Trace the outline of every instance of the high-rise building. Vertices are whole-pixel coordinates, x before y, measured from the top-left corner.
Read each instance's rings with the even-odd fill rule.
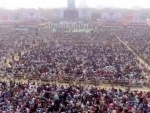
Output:
[[[70,8],[75,8],[75,0],[67,0],[67,7]]]

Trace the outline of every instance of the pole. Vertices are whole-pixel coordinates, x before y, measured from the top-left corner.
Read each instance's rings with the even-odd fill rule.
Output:
[[[93,29],[92,31],[92,40],[93,38]]]

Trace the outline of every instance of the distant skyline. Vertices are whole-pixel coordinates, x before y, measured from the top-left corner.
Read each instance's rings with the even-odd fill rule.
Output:
[[[28,8],[36,8],[36,9],[40,7],[41,8],[58,8],[67,7],[67,0],[0,0],[0,6],[1,8],[10,9]],[[131,8],[135,6],[139,6],[143,8],[150,8],[150,1],[148,0],[85,0],[86,4],[90,7],[102,6],[103,7],[109,7],[126,8]],[[76,5],[77,7],[81,5],[80,3],[84,0],[76,0]]]

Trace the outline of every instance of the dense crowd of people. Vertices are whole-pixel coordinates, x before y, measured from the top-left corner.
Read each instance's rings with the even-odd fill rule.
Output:
[[[15,42],[8,41],[8,39],[4,37],[5,43],[5,47],[10,48],[14,50],[18,48],[19,49],[26,44],[26,46],[30,46],[36,43],[40,45],[34,48],[24,55],[20,56],[20,60],[18,61],[13,60],[11,63],[12,67],[7,69],[14,74],[18,74],[20,71],[26,74],[26,76],[32,76],[30,75],[40,76],[48,78],[52,75],[67,76],[73,76],[79,78],[84,76],[95,79],[99,78],[122,79],[126,80],[130,79],[134,79],[134,82],[138,81],[138,82],[142,83],[144,79],[141,75],[142,69],[140,69],[139,64],[135,57],[123,44],[118,41],[114,35],[110,31],[102,29],[102,30],[94,33],[94,38],[91,38],[91,33],[61,33],[63,32],[52,33],[48,31],[40,31],[38,37],[35,33],[35,31],[25,34],[22,34],[25,32],[19,32],[12,31],[13,35],[12,36],[16,39],[11,40]],[[31,41],[31,44],[27,43]],[[40,38],[41,40],[37,39]],[[10,34],[12,33],[7,33]],[[19,36],[22,35],[24,36]]]
[[[148,92],[140,92],[136,91],[130,92],[112,88],[113,89],[104,89],[92,87],[74,86],[60,86],[44,84],[40,85],[35,85],[30,83],[24,84],[11,82],[9,83],[2,82],[1,84],[3,90],[0,93],[0,109],[1,113],[149,113],[150,111],[150,93]]]
[[[27,31],[16,31],[15,29],[9,28],[11,29],[5,28],[1,28],[0,31],[1,36],[0,37],[0,62],[1,66],[4,66],[5,63],[7,58],[9,58],[9,57],[14,55],[12,54],[19,52],[17,51],[21,51],[25,49],[30,48],[29,45],[30,47],[30,42],[32,42],[33,38],[35,41],[35,32],[33,35],[33,32],[28,32],[27,34]]]
[[[45,78],[49,81],[53,75],[58,79],[62,79],[64,77],[71,77],[78,80],[85,78],[91,80],[93,79],[99,82],[106,80],[121,81],[127,81],[127,85],[132,84],[140,84],[141,87],[149,82],[143,75],[143,67],[141,67],[135,55],[121,42],[116,37],[116,35],[126,42],[138,53],[147,61],[149,60],[149,35],[148,28],[144,27],[142,30],[138,28],[124,28],[116,29],[100,28],[92,32],[76,32],[52,32],[43,28],[37,32],[36,30],[22,31],[17,31],[14,29],[1,29],[0,32],[0,54],[1,72],[1,76],[5,76],[14,77],[22,74],[25,77],[32,77]],[[124,91],[120,89],[102,89],[84,86],[71,86],[43,85],[37,85],[29,83],[25,84],[19,83],[15,83],[14,81],[9,83],[1,82],[0,101],[0,109],[2,113],[50,113],[84,113],[82,112],[89,113],[150,113],[150,94],[145,92],[131,91]],[[15,53],[18,53],[19,60],[15,60]],[[12,60],[7,60],[10,56]],[[6,65],[7,62],[10,66]]]
[[[139,63],[134,55],[131,51],[130,51],[120,42],[118,40],[113,33],[108,30],[103,29],[98,32],[95,32],[93,38],[91,38],[91,33],[65,33],[59,32],[55,33],[51,33],[48,31],[43,34],[43,31],[39,32],[39,37],[43,40],[40,40],[40,46],[33,48],[27,53],[21,56],[19,61],[13,60],[11,64],[13,66],[10,68],[8,68],[9,72],[16,75],[20,73],[24,73],[26,77],[27,76],[34,76],[43,77],[49,79],[53,75],[64,77],[69,76],[79,79],[85,77],[88,79],[97,79],[101,80],[106,79],[115,80],[130,81],[133,83],[144,84],[145,80],[144,76],[142,76],[142,70],[139,65]]]
[[[121,38],[125,41],[127,41],[132,48],[137,53],[143,58],[144,58],[145,61],[150,64],[150,45],[149,47],[150,43],[150,38],[149,38],[150,36],[149,27],[145,27],[141,28],[142,27],[138,27],[134,28],[128,28],[120,30],[119,29],[119,33],[118,33],[120,37]]]

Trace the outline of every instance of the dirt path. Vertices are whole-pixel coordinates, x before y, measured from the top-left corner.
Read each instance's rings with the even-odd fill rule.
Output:
[[[150,69],[150,65],[143,60],[139,55],[135,53],[133,49],[130,48],[127,42],[125,42],[122,40],[117,36],[116,36],[119,41],[125,45],[128,49],[130,51],[137,57],[137,59],[140,63],[141,64],[145,66],[149,71]]]

